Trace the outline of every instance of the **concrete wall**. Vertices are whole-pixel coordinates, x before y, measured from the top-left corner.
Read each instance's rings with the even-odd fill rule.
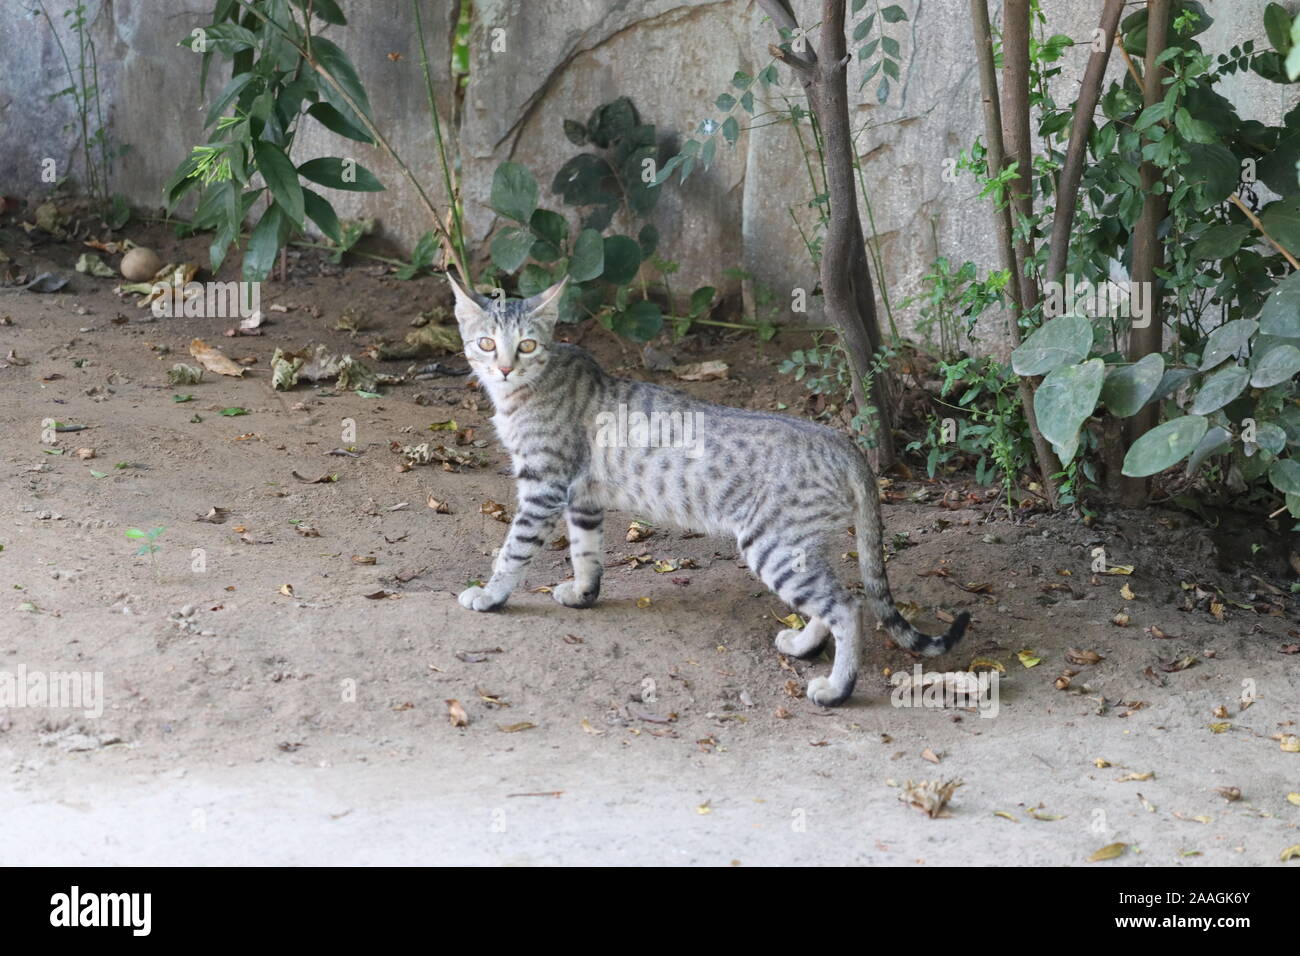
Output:
[[[456,135],[468,227],[476,244],[489,236],[496,220],[486,204],[494,168],[505,158],[529,165],[543,185],[543,202],[561,208],[545,189],[557,168],[578,150],[562,135],[563,118],[585,119],[593,107],[622,93],[664,137],[677,138],[714,113],[712,103],[738,69],[754,74],[766,64],[774,30],[751,0],[477,0],[470,79]],[[969,176],[945,182],[944,165],[983,131],[965,0],[905,0],[912,19],[890,29],[901,40],[904,76],[885,105],[877,105],[871,88],[852,96],[854,125],[864,127],[860,143],[888,286],[895,304],[914,291],[935,253],[997,266],[989,217]],[[720,148],[714,168],[668,190],[653,215],[661,234],[660,254],[683,264],[674,285],[685,292],[704,283],[738,291],[722,271],[742,266],[787,303],[790,288],[816,284],[793,215],[808,228],[810,188],[796,138],[788,125],[769,125],[744,133],[735,149]],[[205,93],[198,88],[198,58],[176,42],[205,21],[211,0],[118,0],[106,3],[95,30],[113,138],[133,147],[116,168],[113,187],[141,205],[157,205],[161,183],[194,144],[202,142],[202,109],[224,79],[216,68]],[[70,100],[46,100],[67,82],[48,25],[26,12],[35,0],[0,0],[0,189],[8,193],[41,194],[40,160],[49,156],[77,171]],[[330,33],[351,54],[369,91],[378,122],[437,202],[441,196],[410,5],[400,0],[343,3],[353,23]],[[382,153],[313,128],[299,137],[296,158],[330,154],[354,156],[390,187],[382,194],[334,194],[342,215],[377,216],[385,235],[406,246],[429,226],[413,191]],[[1056,95],[1067,103],[1083,69],[1100,2],[1045,0],[1051,31],[1074,36],[1082,45],[1067,51]],[[1206,6],[1217,22],[1201,41],[1212,50],[1251,38],[1266,49],[1261,19],[1266,0],[1210,0]],[[1292,105],[1293,89],[1239,74],[1220,86],[1246,116],[1274,121]],[[450,116],[452,101],[448,62],[453,0],[421,0],[443,117]],[[801,22],[815,23],[815,1],[796,0]],[[783,92],[797,99],[799,88],[783,69]],[[852,64],[849,90],[857,90],[862,67]],[[70,2],[50,3],[55,20]]]

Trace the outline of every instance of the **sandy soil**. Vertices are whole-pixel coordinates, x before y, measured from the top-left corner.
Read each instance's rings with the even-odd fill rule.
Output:
[[[603,599],[589,612],[563,609],[542,592],[520,592],[502,614],[470,614],[453,597],[469,580],[485,576],[506,528],[480,511],[483,501],[514,502],[504,456],[490,441],[484,468],[399,467],[392,446],[440,438],[427,427],[448,418],[490,440],[486,402],[455,377],[395,386],[377,400],[310,387],[274,393],[267,370],[273,349],[322,342],[339,351],[403,337],[418,312],[444,299],[437,279],[404,282],[357,267],[323,276],[309,257],[263,289],[263,306],[283,304],[261,337],[224,338],[228,320],[159,319],[112,294],[113,281],[72,274],[73,245],[16,243],[5,251],[32,274],[47,268],[74,276],[62,293],[0,292],[0,585],[0,671],[85,671],[103,674],[104,715],[43,707],[0,709],[0,834],[6,863],[945,864],[1081,864],[1105,844],[1125,843],[1123,855],[1095,866],[1270,864],[1299,839],[1300,754],[1283,749],[1300,716],[1300,667],[1283,538],[1260,523],[1225,522],[1217,531],[1178,511],[1103,515],[1091,528],[1065,517],[1003,518],[982,488],[898,479],[886,489],[893,590],[931,628],[940,614],[971,610],[975,621],[964,645],[926,669],[963,669],[977,658],[1001,665],[997,717],[937,707],[891,707],[887,673],[915,662],[873,638],[854,699],[834,712],[816,709],[799,695],[829,661],[786,661],[771,646],[786,610],[738,563],[733,543],[660,531],[639,544],[621,540],[632,514],[612,516]],[[731,379],[687,386],[720,402],[807,411],[799,388],[775,372],[793,340],[744,337],[692,339],[680,357],[728,361]],[[252,363],[244,376],[167,388],[165,374],[197,335]],[[598,326],[569,331],[620,373],[670,381]],[[933,819],[899,799],[907,781],[961,779],[945,816]],[[548,587],[569,575],[564,551],[545,551],[529,573],[528,588]],[[124,532],[162,526],[156,570]],[[203,240],[179,243],[153,235],[165,259],[202,259]],[[356,458],[333,456],[347,419],[356,420]],[[43,419],[91,426],[42,443]],[[1093,574],[1094,547],[1133,575]],[[333,328],[348,307],[366,324],[355,336]],[[446,701],[460,701],[469,725],[452,727]],[[215,507],[230,511],[224,524],[195,520]],[[662,573],[636,555],[688,565]],[[369,363],[397,374],[409,363]]]

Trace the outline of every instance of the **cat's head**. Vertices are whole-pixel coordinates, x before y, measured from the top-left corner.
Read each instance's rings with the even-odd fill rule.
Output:
[[[567,277],[538,295],[525,299],[488,298],[465,288],[448,273],[447,277],[455,296],[455,312],[469,365],[494,397],[507,395],[519,388],[532,384],[541,375],[549,361],[560,297],[567,283]]]

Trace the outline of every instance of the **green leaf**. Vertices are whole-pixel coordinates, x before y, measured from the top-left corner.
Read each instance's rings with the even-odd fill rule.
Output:
[[[205,128],[213,125],[224,113],[227,108],[236,98],[246,85],[255,80],[261,83],[261,77],[250,72],[236,75],[227,83],[209,109],[204,122]]]
[[[1093,359],[1081,364],[1061,366],[1051,370],[1035,392],[1034,408],[1042,435],[1059,449],[1067,449],[1070,453],[1061,457],[1066,464],[1076,448],[1079,428],[1095,410],[1105,375],[1105,365],[1101,359]]]
[[[564,249],[568,236],[569,225],[565,217],[553,211],[544,209],[537,209],[529,219],[529,224],[532,231],[538,238],[560,249]]]
[[[490,251],[492,262],[505,273],[513,273],[526,261],[534,242],[534,237],[529,229],[512,226],[499,231],[491,242]]]
[[[310,4],[313,14],[324,22],[335,25],[346,25],[347,21],[342,11],[335,0],[294,0],[296,6],[306,9]]]
[[[1280,196],[1285,196],[1293,192],[1296,186],[1296,164],[1300,157],[1300,129],[1286,134],[1279,140],[1271,151],[1259,161],[1256,167],[1256,177]]]
[[[691,295],[689,309],[690,317],[695,318],[706,313],[712,305],[713,301],[717,294],[716,288],[711,286],[705,286],[696,289]]]
[[[1271,203],[1262,210],[1259,217],[1265,231],[1293,254],[1300,254],[1300,195],[1292,195],[1286,199]]]
[[[1291,379],[1300,369],[1300,350],[1289,344],[1282,344],[1270,349],[1259,361],[1255,367],[1250,379],[1251,386],[1257,388],[1268,388]]]
[[[348,191],[368,192],[383,191],[385,188],[369,170],[357,162],[336,157],[322,157],[305,162],[298,167],[298,172],[304,177],[325,187]]]
[[[204,28],[209,49],[227,55],[255,48],[259,43],[257,35],[250,30],[234,23],[223,23],[208,26]],[[192,43],[195,39],[192,34],[180,44],[193,49]]]
[[[549,288],[555,281],[550,272],[536,264],[529,264],[522,269],[518,278],[518,294],[522,297],[530,297],[538,294]]]
[[[642,261],[640,248],[636,241],[626,236],[616,235],[605,238],[603,242],[604,252],[604,268],[601,278],[615,285],[625,285],[632,282],[636,276]]]
[[[371,118],[371,107],[365,90],[349,58],[337,45],[324,37],[313,36],[311,49],[318,62],[333,78],[366,118]],[[322,94],[345,117],[350,117],[354,112],[345,99],[328,79],[322,78],[320,85]]]
[[[1158,473],[1175,464],[1193,451],[1204,436],[1208,428],[1208,419],[1198,415],[1186,415],[1161,424],[1137,439],[1129,449],[1125,457],[1122,469],[1123,474],[1130,477],[1144,477]]]
[[[1201,185],[1207,202],[1213,204],[1225,199],[1234,192],[1239,182],[1240,168],[1233,153],[1220,144],[1207,144],[1193,143],[1186,146],[1190,159],[1182,171],[1190,182]]]
[[[1210,334],[1207,340],[1199,368],[1203,371],[1213,368],[1240,352],[1248,343],[1260,326],[1255,320],[1240,319],[1225,323]]]
[[[140,529],[132,528],[126,530],[124,533],[126,537],[134,539],[142,539],[146,537],[146,533]]]
[[[1275,461],[1270,467],[1268,473],[1270,481],[1275,488],[1286,494],[1300,494],[1300,463],[1288,458]]]
[[[1287,442],[1287,436],[1285,430],[1279,425],[1269,422],[1257,424],[1255,435],[1255,443],[1261,448],[1274,454],[1279,454],[1285,449]]]
[[[1229,449],[1232,436],[1228,430],[1220,426],[1214,426],[1209,429],[1193,451],[1186,468],[1186,475],[1191,476],[1205,459],[1211,456],[1225,452]]]
[[[613,176],[613,170],[605,159],[594,154],[584,153],[573,157],[563,165],[554,177],[551,189],[568,205],[580,206],[599,205],[621,198],[604,188],[604,183]],[[669,162],[656,178],[657,182],[667,177]]]
[[[651,223],[647,223],[640,230],[637,237],[643,259],[647,259],[653,255],[658,245],[659,237],[658,229]]]
[[[632,130],[638,123],[637,113],[631,101],[626,97],[620,97],[595,109],[587,122],[588,136],[593,143],[602,149],[606,148]]]
[[[1265,334],[1291,338],[1300,338],[1300,271],[1292,274],[1278,284],[1268,296],[1259,314],[1260,331]]]
[[[508,161],[500,164],[494,172],[489,204],[498,214],[520,223],[528,223],[537,209],[538,199],[538,184],[528,169],[520,164]]]
[[[1300,15],[1298,15],[1292,24],[1290,40],[1292,45],[1290,51],[1285,60],[1284,67],[1288,79],[1293,82],[1300,78]]]
[[[304,187],[303,194],[305,213],[317,226],[325,236],[337,243],[342,242],[342,234],[340,224],[332,205],[320,195],[312,190]]]
[[[599,277],[605,269],[605,250],[601,235],[594,229],[584,229],[578,236],[575,242],[573,255],[569,264],[569,274],[574,283],[585,282]]]
[[[1251,235],[1252,229],[1249,225],[1221,224],[1212,227],[1203,234],[1192,247],[1191,254],[1195,260],[1217,260],[1230,257],[1239,249],[1247,237]]]
[[[658,305],[649,301],[639,300],[623,311],[615,313],[612,318],[612,329],[619,334],[637,341],[645,342],[655,337],[662,330],[663,322],[662,314]]]
[[[1237,397],[1248,385],[1250,374],[1248,367],[1236,365],[1227,365],[1207,376],[1191,403],[1190,412],[1195,415],[1203,415],[1221,408]]]
[[[722,134],[725,140],[729,145],[733,145],[737,142],[740,130],[739,124],[734,116],[729,116],[724,121],[722,125]]]
[[[280,148],[264,140],[258,140],[253,144],[254,156],[258,168],[277,203],[289,219],[301,229],[304,224],[304,195],[298,179],[298,173],[292,163]]]
[[[1287,56],[1292,47],[1291,32],[1291,17],[1285,9],[1276,3],[1270,2],[1264,10],[1264,27],[1269,40],[1276,51],[1282,56]]]
[[[1115,417],[1124,418],[1134,415],[1152,398],[1164,374],[1164,358],[1159,354],[1149,354],[1134,364],[1111,369],[1103,384],[1100,400]]]
[[[1020,376],[1034,376],[1044,374],[1063,365],[1076,363],[1086,357],[1091,348],[1093,337],[1092,325],[1088,319],[1080,316],[1060,316],[1046,322],[1013,351],[1011,357],[1013,370]]]
[[[285,220],[280,207],[273,203],[265,211],[251,234],[243,256],[242,275],[245,281],[263,281],[271,271],[277,254],[282,245]]]
[[[221,410],[219,414],[226,417],[236,417],[249,414],[246,408],[240,407],[228,407]]]
[[[562,124],[564,133],[567,139],[573,144],[581,147],[586,145],[588,141],[587,131],[585,125],[577,121],[565,119]]]
[[[894,23],[907,20],[908,16],[904,9],[900,6],[896,5],[891,5],[880,11],[883,20],[888,23]]]
[[[369,133],[352,122],[333,106],[326,102],[319,102],[310,107],[306,112],[332,132],[353,140],[373,145],[373,140]]]

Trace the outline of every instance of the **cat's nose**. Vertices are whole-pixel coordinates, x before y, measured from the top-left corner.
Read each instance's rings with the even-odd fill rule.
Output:
[[[508,378],[509,374],[513,369],[512,367],[505,367],[499,366],[499,370],[500,370],[504,378]]]

